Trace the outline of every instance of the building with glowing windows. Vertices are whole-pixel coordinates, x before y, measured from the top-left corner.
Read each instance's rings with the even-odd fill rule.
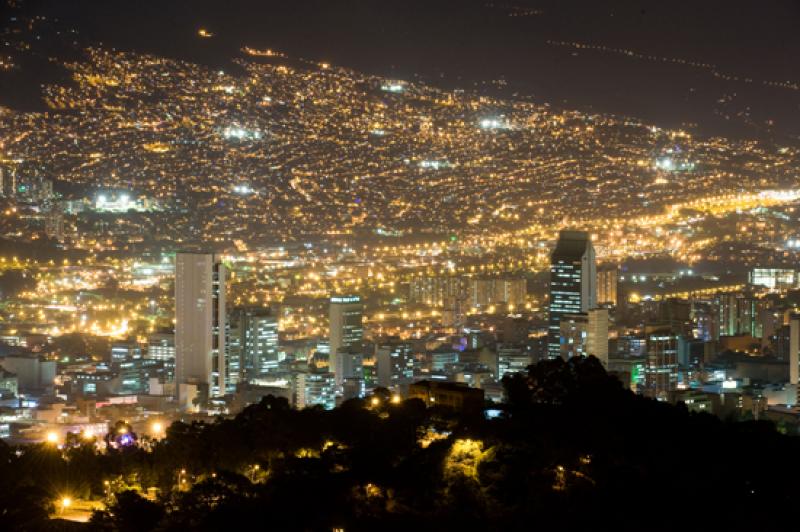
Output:
[[[414,359],[411,345],[400,341],[390,340],[376,345],[377,379],[378,386],[389,388],[395,388],[398,386],[412,382],[414,374]]]
[[[230,360],[235,362],[240,373],[248,380],[260,378],[277,369],[280,359],[277,318],[268,308],[258,307],[238,307],[231,312],[231,317],[229,346],[231,347]]]
[[[561,356],[561,318],[566,314],[584,313],[596,306],[597,286],[596,263],[594,249],[588,234],[580,231],[561,231],[557,244],[551,256],[548,340],[548,357],[553,358]]]
[[[764,286],[770,289],[791,289],[800,285],[800,276],[794,269],[776,268],[754,268],[749,273],[749,280],[750,284],[758,286]]]
[[[618,300],[618,268],[616,264],[607,264],[597,269],[597,304],[601,306],[616,307]]]
[[[679,335],[675,334],[669,326],[647,326],[646,331],[646,347],[647,355],[645,367],[645,384],[644,395],[659,400],[669,400],[670,394],[677,389],[678,379],[678,353]]]
[[[190,406],[191,398],[196,396],[201,402],[224,395],[226,390],[225,343],[225,302],[226,268],[215,255],[206,253],[177,253],[176,258],[175,295],[176,305],[175,345],[176,359],[176,380],[179,404],[184,408]]]
[[[317,405],[329,410],[334,408],[336,404],[336,387],[333,372],[307,371],[295,373],[293,380],[293,392],[294,404],[297,409],[302,409],[308,407]]]
[[[760,339],[763,335],[762,323],[759,319],[761,312],[768,308],[768,300],[758,299],[751,294],[743,293],[724,293],[716,295],[716,303],[718,308],[719,336],[730,336],[747,335]]]
[[[335,296],[330,298],[329,316],[330,344],[329,367],[335,371],[338,366],[336,359],[340,350],[354,349],[361,349],[363,337],[363,305],[359,296]],[[342,385],[344,375],[336,374],[336,385]]]

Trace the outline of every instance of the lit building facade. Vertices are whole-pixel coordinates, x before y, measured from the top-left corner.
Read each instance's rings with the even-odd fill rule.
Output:
[[[618,302],[618,269],[616,265],[607,265],[597,268],[597,305],[601,306],[616,307]]]
[[[231,360],[238,357],[241,371],[248,379],[260,378],[277,369],[280,360],[278,324],[277,318],[268,308],[258,307],[242,307],[234,309],[231,315],[231,337],[229,344],[231,348]]]
[[[330,344],[329,367],[335,371],[337,364],[336,360],[339,350],[354,348],[358,349],[362,348],[363,334],[363,305],[359,296],[335,296],[330,299],[329,325],[330,329]],[[336,374],[336,384],[341,385],[344,375]]]
[[[646,328],[646,339],[647,359],[645,367],[645,387],[644,394],[649,397],[660,400],[668,400],[671,393],[677,389],[678,379],[678,351],[679,337],[668,327],[655,326]]]
[[[719,336],[749,335],[755,338],[760,338],[764,335],[762,325],[759,318],[762,311],[768,308],[767,302],[745,293],[727,293],[718,295],[716,300],[719,316]]]
[[[378,386],[389,388],[393,388],[397,386],[411,382],[414,375],[414,359],[411,347],[409,344],[401,342],[389,342],[376,345],[377,379]]]
[[[584,313],[596,306],[596,268],[594,248],[587,233],[576,231],[562,231],[551,257],[548,341],[548,357],[553,358],[561,356],[561,318],[566,314]]]

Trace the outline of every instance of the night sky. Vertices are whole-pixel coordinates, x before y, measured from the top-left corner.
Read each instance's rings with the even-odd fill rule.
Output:
[[[505,79],[504,96],[527,96],[561,107],[631,115],[666,126],[696,126],[702,133],[787,140],[800,134],[800,2],[787,0],[743,1],[672,1],[617,0],[613,2],[574,0],[483,1],[413,0],[390,2],[367,0],[299,0],[283,2],[248,0],[139,0],[135,1],[45,0],[22,2],[24,13],[59,18],[63,24],[77,28],[84,42],[101,42],[109,46],[178,57],[224,66],[242,45],[276,48],[287,53],[348,66],[373,73],[409,79],[415,75],[442,86],[496,91],[490,80]],[[215,33],[213,39],[199,39],[195,33],[201,26]],[[604,49],[575,48],[573,42]],[[791,83],[783,88],[769,84],[775,82]]]

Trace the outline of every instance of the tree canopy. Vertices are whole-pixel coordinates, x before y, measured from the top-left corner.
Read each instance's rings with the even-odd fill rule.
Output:
[[[442,528],[450,529],[527,530],[555,526],[565,530],[594,528],[667,530],[676,527],[767,525],[780,522],[799,492],[800,446],[797,438],[780,434],[770,422],[731,422],[631,394],[592,357],[542,362],[504,380],[508,397],[499,417],[489,418],[426,408],[420,400],[370,402],[354,399],[331,411],[314,408],[293,411],[286,400],[269,396],[232,418],[209,423],[172,423],[164,439],[98,450],[92,443],[74,439],[61,450],[43,443],[14,449],[0,442],[0,529],[35,528],[46,520],[55,498],[66,492],[82,498],[107,498],[107,509],[96,513],[87,528],[109,530],[223,529],[255,524],[275,530]]]

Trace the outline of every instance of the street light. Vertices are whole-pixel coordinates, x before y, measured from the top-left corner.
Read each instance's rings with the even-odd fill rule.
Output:
[[[63,513],[66,509],[70,507],[72,503],[72,499],[68,496],[63,496],[60,502],[61,508],[61,512]]]
[[[47,433],[46,438],[47,442],[51,444],[57,444],[59,440],[59,436],[57,432],[53,431],[51,431]]]

